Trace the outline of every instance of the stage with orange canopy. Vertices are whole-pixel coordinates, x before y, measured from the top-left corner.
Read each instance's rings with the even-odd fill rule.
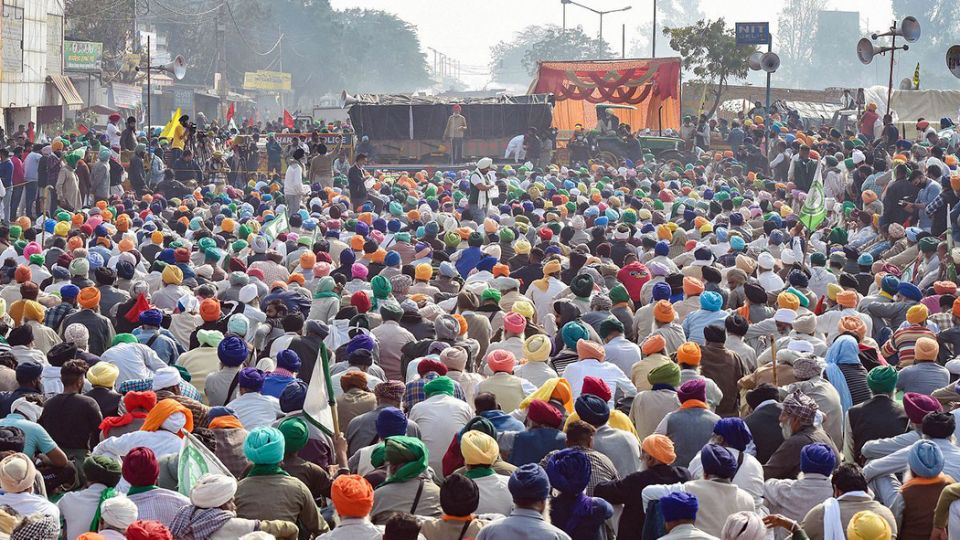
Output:
[[[680,108],[680,80],[681,58],[540,62],[537,74],[529,89],[530,94],[552,93],[555,97],[552,125],[561,131],[572,130],[579,123],[589,130],[597,125],[596,104],[630,105],[635,109],[609,109],[622,122],[627,122],[635,132],[642,129],[679,129],[681,123]]]

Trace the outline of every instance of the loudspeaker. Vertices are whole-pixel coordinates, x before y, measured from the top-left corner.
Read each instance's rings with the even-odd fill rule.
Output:
[[[907,16],[902,20],[900,27],[897,31],[897,34],[903,36],[907,42],[912,43],[918,40],[921,34],[921,30],[919,22],[912,16]]]
[[[874,56],[883,52],[882,48],[875,47],[869,38],[863,38],[857,42],[857,55],[859,60],[864,64],[870,64]]]
[[[776,53],[770,52],[766,52],[761,58],[761,69],[768,73],[774,73],[778,69],[780,65],[780,61],[779,57]]]
[[[341,92],[339,100],[338,99],[339,107],[342,109],[359,102],[359,99],[349,94],[345,90]]]
[[[167,72],[173,75],[175,79],[180,80],[184,78],[186,70],[186,62],[183,56],[177,55],[172,61],[160,67],[161,71]]]
[[[748,61],[749,68],[754,71],[758,71],[762,69],[761,60],[764,53],[760,51],[756,51],[749,56]]]

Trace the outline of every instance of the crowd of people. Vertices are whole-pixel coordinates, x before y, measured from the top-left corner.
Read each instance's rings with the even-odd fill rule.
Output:
[[[956,445],[960,332],[953,236],[960,210],[956,139],[920,122],[916,137],[874,130],[801,129],[774,117],[756,117],[732,150],[708,150],[694,140],[697,157],[687,164],[644,153],[642,161],[555,163],[564,153],[547,154],[549,163],[498,166],[487,157],[472,167],[405,173],[368,170],[363,152],[349,162],[317,135],[276,150],[269,134],[267,167],[251,165],[240,179],[176,178],[190,147],[192,124],[184,118],[169,142],[118,128],[40,141],[18,166],[24,148],[0,148],[0,178],[7,190],[0,242],[0,536],[15,539],[409,539],[444,540],[721,538],[725,540],[946,538],[960,535],[960,448]],[[139,177],[141,162],[123,165],[118,157],[132,146],[133,155],[157,156],[158,183]],[[14,179],[25,166],[30,176],[42,166],[49,199]],[[106,166],[108,184],[76,182],[84,167],[97,179]],[[205,455],[206,474],[190,467]]]

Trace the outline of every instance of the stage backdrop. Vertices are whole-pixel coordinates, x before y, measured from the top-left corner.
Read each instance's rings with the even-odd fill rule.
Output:
[[[681,58],[659,58],[654,59],[630,59],[616,60],[541,62],[536,76],[527,93],[535,94],[553,93],[556,101],[553,113],[553,125],[561,130],[572,130],[575,124],[580,123],[588,130],[594,128],[597,122],[595,106],[602,103],[630,105],[637,109],[611,109],[622,122],[628,123],[634,131],[645,128],[659,129],[658,110],[663,129],[678,129],[681,123],[680,110],[680,78]]]

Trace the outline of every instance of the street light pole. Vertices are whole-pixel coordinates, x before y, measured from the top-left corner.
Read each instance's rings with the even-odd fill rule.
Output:
[[[652,36],[652,53],[651,57],[656,59],[656,52],[657,16],[657,0],[653,0],[653,13]]]
[[[600,19],[599,34],[599,42],[598,46],[601,58],[602,58],[603,47],[604,43],[603,38],[603,15],[631,10],[632,6],[628,6],[621,8],[609,10],[598,10],[579,3],[572,0],[561,0],[564,6],[569,3],[575,5],[599,15]]]

